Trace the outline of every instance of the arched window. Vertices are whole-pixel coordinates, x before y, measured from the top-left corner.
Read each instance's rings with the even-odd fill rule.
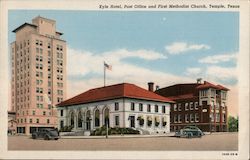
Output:
[[[86,113],[86,128],[87,130],[91,130],[91,119],[92,121],[90,111],[89,109]]]
[[[82,128],[82,122],[83,120],[81,111],[79,111],[78,116],[78,128]]]
[[[107,108],[105,108],[104,112],[103,116],[104,114],[104,123],[106,127],[108,125],[109,128],[109,120],[110,122],[109,117],[109,109]]]
[[[74,112],[71,112],[70,117],[70,125],[73,126],[74,126],[74,122],[75,124],[74,120],[74,116],[75,118]]]
[[[95,112],[95,117],[94,115],[95,121],[95,127],[99,127],[100,125],[100,111],[97,109]]]

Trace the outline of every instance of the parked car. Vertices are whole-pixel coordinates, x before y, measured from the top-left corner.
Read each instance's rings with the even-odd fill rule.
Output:
[[[191,138],[196,137],[203,137],[201,136],[205,135],[198,127],[194,126],[187,126],[185,127],[179,131],[176,132],[175,135],[177,137]]]
[[[46,128],[42,129],[38,131],[33,132],[32,135],[32,139],[42,138],[42,139],[46,140],[55,139],[53,140],[58,140],[59,138],[59,134],[58,130],[51,128]]]

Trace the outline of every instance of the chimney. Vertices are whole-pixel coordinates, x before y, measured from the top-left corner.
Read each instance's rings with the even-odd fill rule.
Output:
[[[156,85],[156,90],[159,90],[160,88],[160,86],[158,85]]]
[[[148,82],[148,90],[152,92],[154,92],[154,83],[152,82]]]

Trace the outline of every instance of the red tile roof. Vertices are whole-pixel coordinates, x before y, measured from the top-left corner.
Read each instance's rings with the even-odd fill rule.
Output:
[[[222,90],[226,90],[226,91],[230,90],[228,89],[223,86],[219,85],[215,85],[209,82],[205,81],[204,80],[204,84],[202,84],[196,87],[198,89],[203,89],[212,88]]]
[[[156,101],[174,103],[170,99],[159,95],[153,92],[151,92],[147,90],[137,86],[133,84],[125,83],[121,83],[123,84],[119,84],[108,86],[92,89],[89,90],[74,97],[64,101],[58,104],[57,106],[67,106],[79,104],[89,103],[99,101],[114,99],[119,98],[129,98],[140,99]]]

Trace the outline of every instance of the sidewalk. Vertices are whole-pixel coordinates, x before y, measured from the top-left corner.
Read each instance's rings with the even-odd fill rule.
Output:
[[[175,133],[173,132],[166,134],[159,135],[161,134],[155,135],[108,135],[108,138],[145,138],[160,137],[169,137],[174,136]],[[106,136],[60,136],[62,140],[63,139],[106,139]]]

